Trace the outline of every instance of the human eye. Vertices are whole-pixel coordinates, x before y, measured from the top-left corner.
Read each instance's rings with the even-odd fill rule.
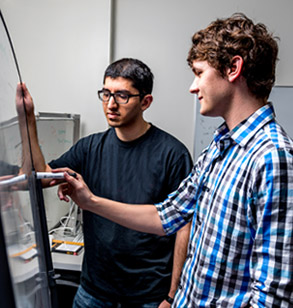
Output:
[[[127,93],[121,92],[116,92],[115,95],[115,99],[117,103],[125,104],[128,100],[129,97]]]
[[[120,99],[125,100],[128,98],[128,94],[123,92],[119,92],[115,93],[116,97]]]
[[[195,70],[194,69],[194,74],[198,77],[200,77],[202,74],[202,70],[197,70],[199,69]]]
[[[102,93],[104,98],[107,99],[110,97],[110,91],[106,90],[102,90],[104,91]]]

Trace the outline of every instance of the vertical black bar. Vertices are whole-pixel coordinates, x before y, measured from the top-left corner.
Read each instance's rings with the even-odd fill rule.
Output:
[[[40,222],[39,226],[41,230],[40,229],[40,233],[42,237],[41,241],[43,245],[42,250],[44,253],[45,260],[48,278],[49,287],[50,289],[51,303],[53,308],[58,308],[58,298],[56,282],[56,277],[52,262],[50,244],[48,234],[46,215],[43,196],[41,180],[36,180],[36,194],[38,206],[39,216]],[[34,172],[31,174],[36,177],[36,173]]]
[[[47,266],[45,258],[45,254],[44,247],[42,229],[41,225],[42,223],[40,218],[39,209],[39,201],[36,184],[35,175],[33,171],[32,173],[28,178],[28,187],[30,196],[30,200],[32,213],[34,225],[36,245],[37,246],[39,263],[38,282],[40,285],[40,289],[41,299],[43,304],[45,308],[52,308],[51,303],[49,292],[49,283],[47,275]]]
[[[9,270],[8,258],[7,258],[5,241],[3,232],[1,214],[0,217],[0,274],[0,292],[1,304],[1,308],[15,308],[15,302],[14,295],[11,278]]]

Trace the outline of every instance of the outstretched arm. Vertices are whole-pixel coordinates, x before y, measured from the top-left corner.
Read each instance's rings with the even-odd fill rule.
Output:
[[[31,170],[27,170],[31,165],[30,161],[32,157],[34,167],[36,171],[51,171],[51,169],[45,162],[44,157],[41,151],[38,140],[37,130],[36,123],[36,119],[34,113],[34,107],[33,100],[25,84],[20,82],[17,86],[16,97],[16,107],[18,115],[22,144],[23,158],[22,167],[19,173],[29,173]]]
[[[54,169],[59,172],[64,172],[65,179],[67,183],[62,184],[59,186],[58,195],[60,199],[68,202],[70,197],[78,206],[84,210],[90,211],[94,213],[110,220],[128,228],[138,231],[160,235],[165,235],[156,207],[153,205],[135,205],[122,203],[99,197],[93,194],[83,180],[81,175],[77,174],[76,179],[67,173],[73,171],[67,168],[66,168]]]

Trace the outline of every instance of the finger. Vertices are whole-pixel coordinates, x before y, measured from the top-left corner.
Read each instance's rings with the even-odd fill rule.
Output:
[[[25,82],[21,83],[23,94],[24,92],[24,96],[30,99],[32,99],[32,98],[27,87],[25,83],[23,83]]]
[[[67,196],[62,194],[58,194],[59,200],[67,202],[71,201],[69,200],[71,199],[67,197]]]
[[[5,175],[0,177],[0,183],[3,179],[4,180],[10,179],[14,177],[14,175]]]
[[[54,173],[59,172],[71,172],[72,170],[71,169],[67,167],[65,167],[61,168],[52,169],[50,170]]]
[[[17,87],[18,95],[22,97],[23,96],[25,97],[28,92],[28,91],[24,83],[18,83]]]
[[[67,173],[72,176],[77,177],[77,173],[73,171],[70,168],[65,167],[61,168],[51,169],[51,172],[54,173],[63,173],[63,174]],[[59,179],[55,178],[50,181],[49,185],[52,186],[60,184],[64,182],[64,179],[62,178]]]
[[[75,173],[74,172],[74,177],[73,175],[68,173],[69,172],[65,172],[64,174],[64,178],[67,182],[68,183],[71,185],[75,188],[76,188],[76,187],[79,183],[79,182],[82,178],[79,174]]]
[[[52,169],[51,171],[54,173],[62,172],[66,173],[65,172],[70,174],[71,175],[75,174],[74,175],[75,177],[76,173],[77,172],[75,172],[71,169],[67,167],[63,167],[63,168]]]
[[[57,192],[57,194],[60,200],[68,202],[71,200],[67,197],[68,191],[68,185],[67,183],[65,184],[59,185]]]
[[[63,179],[54,179],[49,182],[49,186],[53,186],[58,185],[65,182],[64,181]]]
[[[21,93],[21,90],[22,86],[20,82],[18,83],[17,84],[17,94]]]

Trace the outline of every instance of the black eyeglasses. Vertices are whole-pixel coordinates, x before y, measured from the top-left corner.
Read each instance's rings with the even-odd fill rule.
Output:
[[[143,96],[140,94],[131,94],[123,92],[120,92],[112,93],[108,90],[100,90],[97,92],[100,100],[104,102],[109,102],[109,101],[112,95],[116,104],[124,104],[128,103],[129,99],[132,97]]]

